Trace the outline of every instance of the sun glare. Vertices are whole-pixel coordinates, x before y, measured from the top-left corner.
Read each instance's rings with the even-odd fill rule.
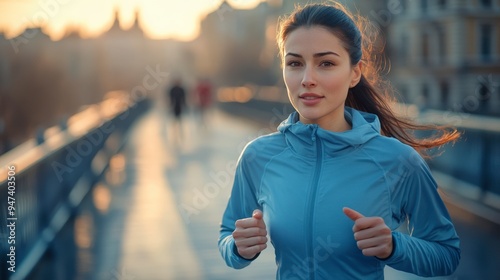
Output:
[[[138,22],[148,37],[155,39],[172,38],[182,40],[190,40],[195,38],[199,31],[199,21],[208,13],[216,9],[221,4],[222,0],[187,0],[183,1],[175,0],[162,1],[158,0],[116,0],[112,1],[90,0],[53,0],[45,1],[28,0],[24,1],[0,1],[0,33],[4,33],[7,38],[19,35],[25,28],[34,27],[41,27],[54,40],[61,39],[69,31],[77,31],[84,37],[94,37],[106,31],[111,25],[114,19],[115,11],[119,11],[120,24],[123,29],[127,29],[133,24],[137,10],[140,18]],[[263,0],[229,0],[229,4],[236,8],[249,9],[254,7]]]

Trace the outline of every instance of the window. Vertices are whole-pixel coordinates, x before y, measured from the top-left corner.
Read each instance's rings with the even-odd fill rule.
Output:
[[[486,84],[482,83],[481,82],[478,94],[479,104],[479,109],[483,112],[481,113],[486,113],[488,109],[488,102],[490,98],[490,90]]]
[[[494,92],[495,88],[494,82],[491,74],[488,76],[480,76],[479,81],[480,81],[479,85],[478,98],[481,100],[488,100],[490,99],[493,92]]]
[[[492,0],[481,0],[480,3],[482,7],[488,8],[492,7]]]
[[[420,5],[421,3],[421,10],[422,14],[426,14],[428,9],[428,1],[426,0],[421,0]]]
[[[399,4],[401,8],[401,13],[400,15],[407,13],[408,13],[407,10],[408,6],[406,2],[407,1],[399,1],[400,4]]]
[[[442,109],[446,109],[448,107],[449,95],[449,86],[448,82],[444,81],[440,83],[440,91],[441,97],[440,95],[441,100],[441,104],[440,104]]]
[[[481,76],[478,78],[479,82],[477,90],[475,93],[476,96],[479,101],[479,109],[483,111],[483,113],[487,113],[488,109],[488,105],[490,102],[494,93],[496,84],[495,83],[491,74],[487,76]]]
[[[493,29],[491,24],[482,24],[481,26],[480,24],[479,35],[479,44],[480,44],[479,48],[480,56],[483,61],[487,61],[491,59],[492,53],[492,33]]]
[[[427,84],[423,84],[422,87],[422,104],[425,108],[429,107],[429,88]]]
[[[438,3],[438,7],[441,9],[445,9],[447,4],[447,1],[445,0],[439,0]]]
[[[401,34],[400,41],[399,51],[399,55],[401,62],[406,62],[408,57],[409,45],[409,39],[407,34]]]
[[[446,33],[444,28],[440,26],[437,30],[438,38],[438,48],[439,58],[442,63],[445,62],[446,62],[447,51],[446,38]]]
[[[425,66],[426,65],[429,63],[429,35],[426,33],[425,32],[422,36],[422,62]]]
[[[490,99],[489,98],[490,92],[488,86],[483,83],[481,85],[480,83],[479,94],[479,99],[484,100]]]

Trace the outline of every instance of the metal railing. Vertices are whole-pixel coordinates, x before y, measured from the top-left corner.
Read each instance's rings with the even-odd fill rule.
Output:
[[[75,210],[94,184],[107,169],[110,158],[121,149],[128,127],[149,107],[149,100],[145,98],[136,101],[126,94],[117,92],[100,103],[89,107],[68,119],[65,125],[48,129],[39,137],[30,140],[8,152],[0,157],[0,217],[2,221],[0,228],[0,279],[25,279],[41,259],[57,234],[71,217]]]
[[[476,206],[463,206],[472,209],[475,213],[499,224],[500,224],[500,174],[500,118],[482,116],[458,112],[431,110],[419,111],[415,105],[396,104],[395,110],[412,118],[419,123],[425,123],[455,126],[463,135],[456,143],[447,145],[439,151],[445,151],[439,156],[434,158],[428,162],[440,186],[448,192],[476,203],[480,206],[487,207],[486,211],[478,210]],[[236,98],[225,100],[219,104],[220,108],[230,113],[252,119],[268,125],[271,130],[293,110],[288,101],[282,99],[266,100],[255,94],[258,90],[253,89],[249,99],[242,102]],[[285,96],[284,92],[281,96]]]
[[[430,123],[449,125],[453,125],[462,133],[462,137],[456,143],[446,145],[442,154],[429,162],[430,167],[435,171],[436,178],[442,187],[464,198],[474,201],[495,211],[487,215],[483,210],[481,216],[488,215],[486,218],[500,224],[500,217],[498,213],[500,207],[500,118],[445,111],[428,110],[420,114],[420,121]]]

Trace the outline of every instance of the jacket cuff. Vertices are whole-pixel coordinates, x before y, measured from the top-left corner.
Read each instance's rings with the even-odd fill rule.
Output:
[[[256,254],[253,258],[249,259],[243,257],[239,254],[236,246],[234,242],[233,244],[233,253],[240,258],[246,261],[252,261],[256,259],[257,259],[260,254],[260,252]]]
[[[394,263],[399,262],[402,256],[401,247],[401,234],[403,233],[397,232],[392,232],[392,235],[393,249],[391,253],[388,257],[383,259],[379,258],[376,259],[380,260],[386,264],[390,264]]]
[[[385,258],[379,258],[375,256],[378,260],[383,261],[389,260],[394,254],[394,253],[396,250],[396,245],[397,247],[395,240],[394,234],[392,234],[392,243],[393,247],[391,252],[389,256]]]

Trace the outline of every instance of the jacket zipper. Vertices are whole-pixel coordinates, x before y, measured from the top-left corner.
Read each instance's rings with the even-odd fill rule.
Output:
[[[312,247],[313,243],[313,237],[314,215],[316,195],[317,190],[318,186],[319,178],[321,172],[322,156],[322,148],[320,140],[317,136],[316,139],[316,145],[317,149],[316,166],[310,192],[307,209],[309,214],[308,218],[308,222],[306,224],[307,228],[305,229],[306,235],[306,239],[308,258],[305,258],[309,265],[309,279],[314,280],[315,278],[315,267],[314,250]]]

